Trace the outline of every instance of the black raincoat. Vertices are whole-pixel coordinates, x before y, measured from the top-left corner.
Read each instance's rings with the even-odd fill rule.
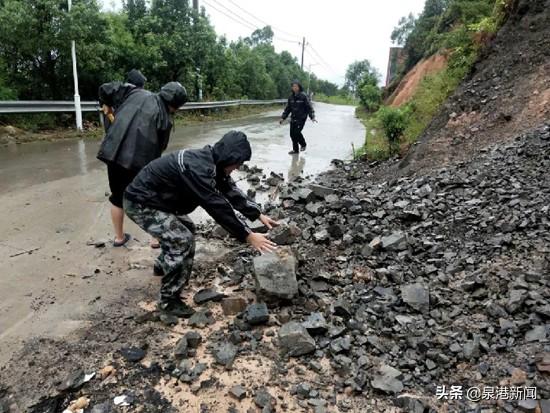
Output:
[[[303,124],[306,120],[308,116],[313,120],[315,117],[315,112],[309,98],[303,91],[303,87],[298,81],[291,82],[299,86],[299,93],[294,93],[288,98],[287,105],[284,110],[282,114],[282,119],[286,119],[291,113],[292,121],[297,122]]]
[[[130,201],[159,210],[179,215],[188,214],[200,206],[218,223],[237,239],[244,241],[251,230],[235,215],[234,208],[252,221],[258,219],[261,213],[259,206],[248,198],[236,185],[230,176],[226,175],[223,167],[234,164],[240,164],[251,159],[251,147],[244,132],[230,131],[213,146],[206,146],[201,149],[181,150],[167,155],[148,164],[126,189],[125,196]]]
[[[136,69],[133,69],[129,71],[127,75],[126,82],[134,85],[139,88],[143,88],[147,79],[140,71]]]
[[[187,98],[185,89],[177,82],[170,82],[164,86],[159,94],[155,94],[128,83],[113,82],[102,85],[99,90],[99,104],[116,108],[114,121],[108,129],[97,156],[102,162],[115,164],[128,170],[138,171],[151,161],[161,156],[168,143],[172,124],[168,106],[178,108],[186,102]]]

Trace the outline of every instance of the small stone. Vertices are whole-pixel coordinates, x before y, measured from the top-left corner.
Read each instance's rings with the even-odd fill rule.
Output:
[[[269,311],[265,303],[256,303],[248,306],[245,313],[244,318],[247,323],[251,325],[258,325],[267,323],[269,319]]]
[[[518,402],[518,406],[522,411],[527,412],[535,412],[538,406],[538,400],[534,399],[523,399]]]
[[[146,353],[143,349],[136,347],[128,347],[120,350],[120,352],[124,359],[130,362],[136,362],[141,360],[145,357]]]
[[[258,407],[263,408],[268,406],[272,406],[275,402],[275,399],[266,389],[262,387],[256,393],[254,398],[254,402]]]
[[[227,343],[222,344],[215,350],[214,355],[216,362],[224,366],[225,368],[230,369],[236,357],[237,353],[237,347],[231,343],[227,342]]]
[[[186,358],[188,355],[188,342],[185,336],[181,338],[180,338],[176,344],[176,346],[174,352],[175,357],[178,359]]]
[[[59,387],[59,390],[63,391],[70,390],[76,390],[80,388],[84,384],[86,375],[84,371],[80,369],[78,369],[68,375],[66,379],[63,381]]]
[[[111,413],[113,410],[110,402],[104,402],[99,404],[95,405],[90,409],[89,413]]]
[[[383,249],[393,251],[398,251],[406,249],[406,237],[404,233],[400,232],[396,232],[388,236],[382,237],[381,241]]]
[[[220,301],[224,298],[224,294],[223,294],[219,292],[214,289],[208,288],[199,290],[194,296],[193,299],[195,303],[200,305],[210,301]]]
[[[279,339],[281,344],[290,356],[301,356],[315,351],[316,347],[315,341],[309,334],[305,327],[296,322],[289,322],[282,326],[279,331]]]
[[[289,245],[294,243],[301,235],[301,231],[295,224],[291,223],[292,224],[282,224],[274,228],[270,233],[270,237],[272,241],[279,245]]]
[[[187,342],[188,346],[188,347],[193,349],[198,347],[202,341],[202,337],[199,332],[193,331],[187,331],[184,336]]]
[[[243,400],[246,396],[247,393],[245,388],[243,386],[239,385],[234,385],[236,386],[232,386],[229,392],[231,396],[238,400]]]
[[[324,204],[320,202],[313,202],[307,204],[305,209],[307,213],[314,217],[318,216],[323,214],[325,210]]]
[[[200,328],[203,328],[209,325],[214,323],[214,320],[212,319],[207,311],[197,311],[189,318],[188,322],[189,326]]]
[[[401,295],[404,302],[414,309],[420,312],[425,313],[429,311],[430,300],[429,299],[429,292],[428,288],[418,283],[401,286]]]
[[[377,375],[376,373],[371,382],[371,386],[376,389],[384,392],[389,394],[393,393],[394,394],[400,393],[403,389],[403,383],[397,378],[401,376],[400,371],[390,366],[386,365],[382,365],[378,370]]]
[[[222,308],[224,315],[235,315],[241,313],[245,309],[247,304],[245,299],[241,297],[237,296],[231,296],[223,299],[221,303]]]
[[[543,341],[546,339],[546,329],[545,325],[540,325],[536,326],[532,329],[526,332],[525,337],[526,342]]]
[[[314,193],[316,197],[320,198],[324,198],[328,196],[328,195],[332,195],[336,192],[334,189],[324,186],[316,184],[309,184],[309,189]]]
[[[328,325],[322,313],[316,312],[309,315],[308,317],[302,324],[307,330],[310,334],[315,335],[325,334],[328,330]]]

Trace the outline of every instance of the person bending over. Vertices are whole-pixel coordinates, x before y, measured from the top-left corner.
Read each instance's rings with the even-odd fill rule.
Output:
[[[154,273],[162,277],[158,307],[163,312],[181,317],[189,317],[195,312],[183,302],[180,295],[189,280],[191,274],[195,250],[195,243],[194,239],[195,227],[188,214],[200,206],[219,224],[238,240],[247,242],[259,252],[268,252],[274,250],[277,246],[263,234],[255,233],[235,215],[235,209],[252,221],[259,219],[268,229],[279,224],[262,213],[258,205],[250,200],[236,185],[230,176],[232,172],[251,158],[251,147],[244,132],[232,131],[224,135],[222,139],[213,145],[198,149],[181,150],[167,155],[148,164],[125,190],[124,207],[127,216],[145,231],[159,240],[161,251],[154,265]]]

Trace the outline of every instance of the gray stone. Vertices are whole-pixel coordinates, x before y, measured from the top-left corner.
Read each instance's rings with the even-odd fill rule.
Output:
[[[311,184],[310,183],[309,188],[318,198],[324,198],[328,196],[329,195],[334,195],[336,191],[332,188],[316,184]]]
[[[318,216],[323,214],[325,210],[323,203],[319,202],[312,202],[307,204],[305,209],[307,213],[314,217]]]
[[[550,399],[541,399],[540,401],[541,413],[550,413]]]
[[[296,262],[295,258],[289,247],[280,247],[276,252],[264,254],[253,259],[256,284],[256,291],[259,296],[273,297],[285,299],[291,299],[297,295],[298,291],[298,285],[295,272]]]
[[[243,400],[246,396],[247,393],[245,388],[243,386],[239,385],[234,385],[236,386],[232,386],[229,392],[231,396],[238,400]]]
[[[273,396],[268,392],[266,388],[262,387],[256,393],[254,399],[255,404],[259,407],[262,408],[266,407],[271,406],[275,403],[275,400]]]
[[[388,236],[382,237],[381,240],[382,248],[386,250],[397,251],[406,249],[406,235],[401,232],[395,232]]]
[[[102,403],[94,405],[89,411],[89,413],[111,413],[113,410],[110,402],[107,401]]]
[[[420,312],[427,313],[429,310],[430,301],[429,296],[429,292],[428,288],[419,283],[410,284],[401,286],[401,292],[402,300],[411,307],[416,310]]]
[[[248,306],[246,310],[244,318],[247,323],[251,325],[258,325],[267,323],[269,319],[269,311],[265,303],[255,303]]]
[[[537,408],[538,404],[538,400],[534,399],[523,399],[518,402],[518,406],[522,411],[527,412],[535,412]]]
[[[225,368],[230,369],[236,357],[237,353],[237,347],[231,343],[227,342],[218,346],[214,353],[214,357],[216,362],[224,366]]]
[[[214,289],[208,288],[199,290],[194,296],[193,299],[196,304],[203,304],[210,301],[220,301],[223,299],[225,295],[219,292]]]
[[[313,234],[313,237],[316,243],[326,243],[328,240],[329,242],[329,234],[327,230],[323,228]]]
[[[197,311],[189,318],[188,323],[189,325],[193,327],[202,328],[206,327],[206,326],[214,323],[214,320],[210,317],[209,312],[205,311]]]
[[[282,224],[274,228],[270,233],[270,237],[272,241],[279,245],[289,245],[295,242],[301,235],[301,231],[295,224],[291,223],[292,224]]]
[[[526,332],[525,337],[526,342],[543,341],[546,339],[546,329],[545,325],[540,325],[536,326],[532,329]]]
[[[524,290],[516,289],[510,291],[508,299],[506,305],[506,310],[512,314],[518,311],[521,307],[525,301],[527,297],[527,292]]]
[[[395,394],[400,393],[403,389],[403,383],[398,379],[401,375],[400,371],[390,366],[382,365],[378,370],[377,374],[375,374],[371,382],[371,386],[376,389],[384,392],[390,394]]]
[[[308,317],[302,324],[307,330],[310,334],[314,335],[325,334],[328,330],[328,325],[322,313],[316,312],[309,315]]]
[[[201,344],[202,340],[201,334],[195,331],[187,331],[184,336],[187,342],[189,348],[196,348]]]
[[[306,328],[296,322],[289,322],[282,326],[279,331],[279,340],[282,346],[290,356],[299,356],[311,353],[311,352],[315,351],[316,347],[315,341],[309,334]]]
[[[85,373],[82,369],[78,369],[68,375],[67,378],[63,381],[59,387],[59,390],[63,391],[70,390],[76,390],[80,388],[84,384],[85,380]]]
[[[145,357],[146,353],[143,349],[136,347],[128,347],[120,349],[120,352],[124,359],[131,362],[136,362],[141,360]]]
[[[180,338],[176,344],[176,346],[174,350],[174,354],[176,358],[180,359],[182,358],[186,358],[188,355],[188,344],[187,339],[184,335],[184,337]]]

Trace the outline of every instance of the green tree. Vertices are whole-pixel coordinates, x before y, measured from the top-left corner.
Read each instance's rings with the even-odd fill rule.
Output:
[[[400,45],[404,45],[407,39],[414,29],[415,27],[416,19],[411,12],[408,16],[400,18],[397,26],[393,30],[391,35],[391,39],[394,44]]]
[[[374,81],[375,84],[379,81],[380,75],[376,69],[371,64],[368,60],[363,60],[361,61],[356,61],[349,65],[345,77],[345,87],[350,90],[351,94],[356,95],[361,82],[370,82]]]

